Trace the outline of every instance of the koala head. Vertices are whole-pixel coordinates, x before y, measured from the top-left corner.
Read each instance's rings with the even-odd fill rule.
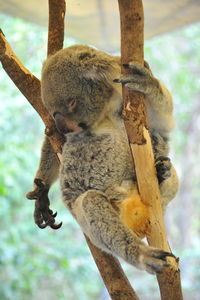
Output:
[[[59,51],[55,54],[49,57],[43,65],[41,86],[42,88],[42,99],[44,104],[50,113],[60,125],[60,131],[64,131],[65,124],[62,123],[64,119],[68,120],[68,125],[72,123],[82,127],[90,127],[98,120],[112,97],[114,91],[113,80],[120,73],[119,59],[103,52],[87,46],[76,45]]]

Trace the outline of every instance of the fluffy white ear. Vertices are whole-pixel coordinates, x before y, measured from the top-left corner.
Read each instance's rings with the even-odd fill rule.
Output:
[[[107,70],[97,70],[99,69],[94,67],[88,70],[85,70],[82,75],[83,75],[84,78],[94,80],[104,80],[108,79],[109,71]]]
[[[85,68],[85,70],[80,73],[82,73],[82,77],[86,79],[86,80],[89,79],[96,81],[102,81],[111,82],[116,78],[118,77],[120,73],[120,69],[119,67],[114,65],[110,65],[106,64],[105,66],[100,64],[96,65],[98,66],[94,65],[90,66],[90,68]]]

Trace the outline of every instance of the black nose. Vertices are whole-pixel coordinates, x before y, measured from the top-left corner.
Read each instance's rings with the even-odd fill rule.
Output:
[[[86,123],[82,123],[82,122],[77,125],[83,129],[83,130],[87,130],[88,129],[88,125]]]
[[[57,112],[53,113],[53,115],[57,129],[61,134],[64,134],[69,132],[69,128],[68,130],[65,120],[65,118],[60,112]]]
[[[61,113],[59,112],[55,112],[54,111],[53,116],[55,120],[57,114],[61,115]]]

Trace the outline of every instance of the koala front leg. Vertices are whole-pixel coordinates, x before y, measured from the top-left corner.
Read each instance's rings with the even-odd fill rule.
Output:
[[[173,109],[172,99],[171,95],[167,89],[158,79],[154,77],[152,72],[149,67],[150,66],[146,63],[143,65],[137,62],[131,62],[125,65],[124,66],[133,72],[130,74],[126,74],[122,75],[119,79],[115,79],[114,82],[119,82],[124,84],[128,89],[141,92],[145,94],[146,98],[157,111],[162,111],[171,113]]]
[[[96,246],[104,251],[123,258],[124,260],[140,269],[143,269],[152,274],[162,271],[162,268],[167,265],[166,256],[173,256],[172,254],[159,249],[147,246],[132,232],[120,221],[119,216],[104,193],[96,190],[89,190],[77,198],[76,200],[72,205],[72,212],[84,232]]]
[[[145,95],[145,101],[150,127],[162,132],[169,132],[174,126],[174,122],[172,114],[173,110],[173,105],[172,98],[170,93],[164,85],[157,79],[153,75],[146,62],[145,61],[145,66],[137,62],[132,62],[124,66],[129,69],[133,72],[130,74],[126,74],[122,75],[119,79],[115,79],[114,82],[123,83],[128,89],[141,92]]]
[[[27,193],[26,198],[36,200],[35,203],[34,219],[36,224],[41,228],[45,228],[45,227],[49,226],[54,229],[57,229],[61,227],[62,223],[58,224],[55,224],[55,220],[56,214],[49,208],[50,202],[48,196],[49,189],[53,182],[57,179],[59,170],[59,163],[55,153],[54,153],[48,138],[46,136],[41,151],[41,156],[38,171],[37,169],[36,175],[34,181],[34,190]]]
[[[41,151],[41,155],[40,159],[39,166],[38,170],[37,170],[35,178],[37,178],[41,179],[44,183],[49,185],[50,186],[52,185],[54,181],[58,178],[59,168],[59,162],[57,157],[53,150],[49,140],[48,137],[45,136]]]

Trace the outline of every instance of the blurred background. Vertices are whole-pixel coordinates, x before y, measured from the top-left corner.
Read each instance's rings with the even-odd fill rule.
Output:
[[[58,211],[57,221],[63,221],[63,226],[57,232],[50,229],[40,230],[34,223],[32,215],[35,202],[25,199],[25,193],[31,190],[34,176],[38,163],[44,128],[43,124],[36,113],[6,74],[2,67],[0,73],[0,109],[1,113],[0,124],[0,253],[0,300],[35,300],[39,299],[50,300],[109,300],[108,296],[86,244],[80,229],[62,203],[58,184],[54,185],[50,195],[52,201],[51,206],[54,211]],[[171,157],[177,169],[181,183],[179,192],[176,198],[168,207],[166,219],[170,244],[173,251],[180,259],[182,282],[185,300],[200,300],[200,218],[200,117],[200,23],[194,23],[177,30],[146,40],[145,45],[145,58],[149,63],[155,75],[168,86],[173,95],[175,106],[176,127],[171,138]],[[42,64],[46,56],[46,50],[47,32],[45,28],[15,17],[0,13],[0,21],[2,29],[15,52],[26,67],[39,78]],[[139,296],[145,300],[159,300],[159,293],[155,277],[122,263],[125,271]],[[80,42],[77,38],[67,36],[64,47]],[[119,54],[116,47],[110,53]]]

